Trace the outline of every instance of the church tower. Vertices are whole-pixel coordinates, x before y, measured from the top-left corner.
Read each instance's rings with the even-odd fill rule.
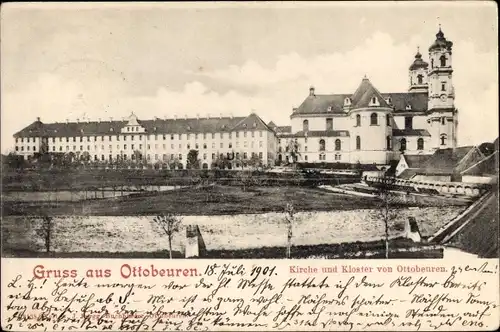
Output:
[[[414,61],[409,68],[409,92],[428,92],[428,63],[422,60],[422,56],[418,49]]]
[[[428,71],[429,92],[428,93],[428,107],[429,115],[428,120],[430,127],[434,149],[456,147],[456,142],[457,114],[454,104],[455,95],[452,80],[452,50],[453,42],[446,40],[440,26],[434,42],[429,48],[430,67]]]

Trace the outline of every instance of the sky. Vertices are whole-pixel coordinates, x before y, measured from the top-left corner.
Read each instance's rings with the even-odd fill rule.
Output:
[[[298,107],[308,95],[310,86],[314,86],[317,94],[353,93],[365,74],[380,92],[403,92],[408,90],[408,69],[419,46],[424,59],[428,59],[428,48],[434,40],[440,23],[446,39],[453,41],[453,81],[459,113],[458,145],[478,144],[498,137],[498,74],[497,10],[495,2],[452,2],[335,3],[213,4],[208,3],[172,4],[143,3],[134,5],[103,3],[86,4],[8,3],[1,7],[1,149],[3,154],[13,150],[13,134],[40,117],[42,122],[56,122],[94,120],[121,120],[133,112],[141,119],[229,115],[244,116],[253,111],[267,122],[272,120],[279,125],[289,125],[292,108]]]

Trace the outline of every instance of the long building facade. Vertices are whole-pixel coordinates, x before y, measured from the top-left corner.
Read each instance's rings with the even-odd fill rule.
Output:
[[[14,135],[16,153],[28,159],[38,154],[63,154],[70,155],[75,159],[111,163],[119,161],[128,161],[152,164],[171,164],[173,160],[176,168],[186,168],[188,155],[191,150],[198,151],[199,168],[211,168],[214,163],[223,160],[228,168],[241,167],[251,160],[266,165],[274,164],[276,135],[255,112],[246,117],[222,117],[140,120],[132,113],[126,121],[108,121],[53,123],[43,124],[39,118],[30,125]]]
[[[322,163],[320,162],[335,163],[387,164],[392,160],[398,160],[401,154],[418,155],[432,154],[437,149],[455,147],[457,143],[457,110],[454,105],[455,94],[452,82],[452,42],[446,39],[440,28],[435,40],[429,48],[430,65],[422,59],[422,55],[417,51],[415,58],[409,69],[409,87],[406,93],[380,93],[367,78],[363,78],[355,93],[326,95],[316,93],[314,87],[310,88],[309,94],[299,107],[294,109],[290,117],[292,126],[277,126],[273,123],[268,124],[277,132],[278,144],[278,160],[287,162]]]
[[[348,94],[319,94],[311,87],[308,95],[299,107],[292,110],[290,126],[278,126],[271,122],[266,124],[255,112],[246,117],[220,117],[140,120],[133,114],[125,121],[107,121],[52,123],[43,123],[39,119],[15,134],[15,153],[26,158],[45,153],[71,154],[73,158],[84,158],[97,162],[131,161],[149,163],[168,163],[174,160],[178,168],[187,166],[188,151],[197,150],[201,168],[211,168],[217,161],[225,160],[228,167],[241,167],[250,159],[269,166],[286,163],[338,163],[387,165],[393,160],[399,160],[401,154],[414,155],[431,155],[438,149],[456,147],[457,133],[457,110],[454,105],[455,94],[452,82],[452,42],[447,40],[440,28],[436,38],[428,50],[430,64],[423,60],[418,50],[408,72],[409,87],[406,93],[380,93],[365,76],[355,92]]]

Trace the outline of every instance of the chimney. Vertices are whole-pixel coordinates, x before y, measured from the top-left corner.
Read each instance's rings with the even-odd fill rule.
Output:
[[[177,120],[177,114],[174,115],[174,120]]]
[[[299,109],[295,107],[294,107],[293,109],[293,113],[294,113]]]
[[[101,122],[101,118],[98,118],[98,122],[100,123]]]
[[[315,96],[315,89],[312,85],[309,90],[309,96]]]
[[[187,115],[185,113],[184,117],[186,121],[187,119]]]
[[[222,113],[219,114],[219,119],[223,118],[222,117]]]
[[[67,117],[66,122],[67,123],[69,123],[69,119]]]
[[[230,113],[230,114],[231,119],[235,118],[233,117],[233,113]]]
[[[80,119],[79,118],[76,119],[78,124],[79,122],[80,124]]]
[[[196,116],[199,121],[199,113],[197,113]]]
[[[209,119],[210,117],[210,113],[207,113],[206,118]]]
[[[39,122],[40,122],[40,117],[36,117],[36,121]]]
[[[113,117],[108,118],[110,119],[110,123],[111,122],[113,121]]]

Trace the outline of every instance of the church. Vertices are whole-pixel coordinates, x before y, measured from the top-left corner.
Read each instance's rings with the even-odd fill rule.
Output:
[[[446,39],[440,27],[436,39],[428,49],[429,64],[418,50],[408,69],[408,92],[380,92],[367,77],[363,78],[357,90],[351,94],[317,94],[315,88],[311,87],[308,95],[299,107],[294,109],[290,117],[292,126],[277,126],[272,122],[268,124],[277,134],[277,162],[370,164],[387,165],[393,160],[399,160],[401,155],[429,155],[440,149],[457,147],[457,110],[454,105],[455,96],[452,80],[452,42]]]

